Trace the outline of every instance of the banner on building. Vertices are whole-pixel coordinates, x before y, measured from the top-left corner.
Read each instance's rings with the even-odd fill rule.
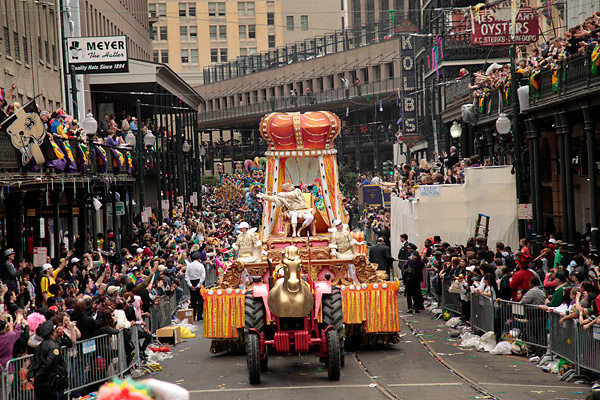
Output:
[[[73,71],[77,74],[100,74],[105,73],[128,72],[127,36],[106,36],[104,37],[79,37],[67,38],[67,47],[66,51],[69,69]]]
[[[539,25],[537,12],[534,8],[524,7],[517,9],[511,6],[511,2],[505,2],[500,4],[482,9],[477,11],[472,11],[472,31],[471,40],[472,44],[482,46],[497,46],[524,45],[538,41]]]

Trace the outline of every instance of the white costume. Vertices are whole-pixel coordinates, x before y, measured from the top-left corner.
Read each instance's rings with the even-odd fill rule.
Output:
[[[275,202],[278,207],[285,206],[287,210],[287,214],[291,221],[293,232],[293,237],[296,237],[296,229],[298,221],[298,216],[302,216],[304,220],[301,229],[308,227],[313,222],[314,218],[312,214],[312,209],[307,206],[305,199],[300,189],[293,189],[292,185],[286,182],[282,187],[288,191],[277,193],[272,196],[259,194],[259,198],[263,198],[268,201]]]
[[[244,264],[258,262],[261,260],[261,249],[262,243],[259,239],[256,233],[256,228],[253,228],[239,234],[236,241],[231,247],[238,252],[238,260],[244,263]],[[249,226],[246,222],[242,222],[238,228],[248,228]]]
[[[363,245],[364,242],[358,243],[352,236],[351,232],[347,229],[347,225],[343,224],[341,220],[337,219],[333,223],[334,228],[328,230],[332,232],[329,243],[329,247],[332,255],[336,256],[337,259],[353,259],[356,255],[355,245]],[[349,273],[354,282],[355,283],[359,283],[355,272],[355,268],[353,264],[349,264]],[[342,224],[342,229],[338,231],[337,227]]]

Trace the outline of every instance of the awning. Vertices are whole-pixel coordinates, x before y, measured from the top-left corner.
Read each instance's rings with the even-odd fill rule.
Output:
[[[166,65],[142,60],[129,59],[129,73],[119,73],[97,74],[88,75],[89,79],[89,83],[92,93],[102,93],[114,95],[141,96],[149,96],[153,95],[154,88],[158,85],[174,96],[178,97],[186,105],[195,110],[199,110],[199,105],[205,101],[196,91],[177,74]]]

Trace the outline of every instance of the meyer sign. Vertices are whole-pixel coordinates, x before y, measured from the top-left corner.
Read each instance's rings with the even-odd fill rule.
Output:
[[[538,19],[538,15],[535,9],[527,7],[521,7],[516,14],[515,28],[513,30],[513,11],[510,6],[509,2],[484,9],[472,15],[472,34],[471,38],[472,44],[482,46],[524,45],[537,41],[539,32]]]
[[[127,40],[126,36],[111,36],[107,37],[89,37],[67,38],[67,54],[69,69],[74,71],[77,74],[92,74],[122,72],[128,72]]]

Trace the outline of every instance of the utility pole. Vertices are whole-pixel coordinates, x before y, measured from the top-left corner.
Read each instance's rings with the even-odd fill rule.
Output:
[[[515,45],[510,45],[511,76],[511,99],[513,119],[512,120],[513,127],[512,125],[514,144],[514,164],[516,184],[516,192],[518,204],[521,204],[522,196],[522,174],[521,143],[519,129],[519,109],[517,93],[517,85],[515,59],[516,59],[516,49]],[[519,237],[522,238],[526,237],[524,220],[518,220],[518,225]]]
[[[140,212],[144,210],[145,204],[145,190],[144,177],[145,173],[144,150],[144,146],[143,135],[141,130],[141,103],[140,99],[136,99],[136,106],[137,122],[140,126],[137,132],[138,163],[138,174],[140,193]]]

